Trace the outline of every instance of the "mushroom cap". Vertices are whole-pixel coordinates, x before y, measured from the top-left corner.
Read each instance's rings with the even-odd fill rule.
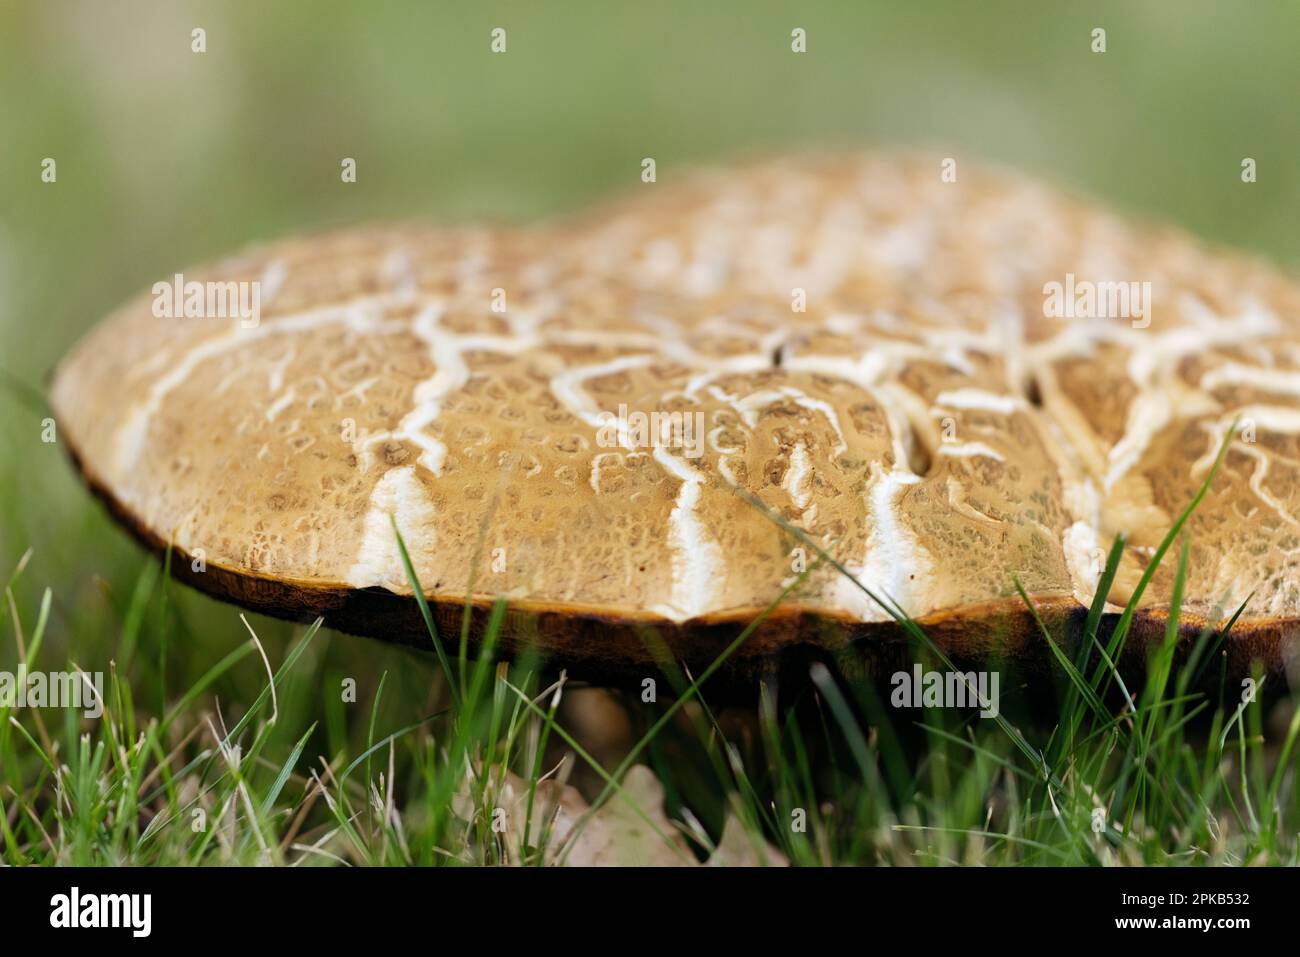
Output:
[[[1254,592],[1229,644],[1235,661],[1280,666],[1300,628],[1300,287],[1267,265],[1204,246],[1174,230],[1134,225],[1036,183],[963,165],[958,182],[943,182],[935,157],[868,154],[790,158],[690,175],[675,185],[646,184],[622,203],[542,229],[366,227],[274,243],[168,280],[211,296],[260,296],[258,316],[159,317],[184,297],[157,286],[94,327],[57,368],[51,395],[63,436],[87,482],[143,542],[175,554],[175,572],[207,592],[266,613],[414,643],[428,642],[392,531],[394,521],[440,622],[456,628],[468,598],[478,626],[495,595],[508,598],[507,647],[531,644],[594,672],[632,672],[654,659],[644,626],[688,663],[706,663],[817,557],[773,516],[801,530],[874,592],[889,596],[957,654],[1018,653],[1039,640],[1014,583],[1017,578],[1047,617],[1077,623],[1092,599],[1107,548],[1120,531],[1130,538],[1111,599],[1126,602],[1158,542],[1201,485],[1235,417],[1245,426],[1191,522],[1184,628],[1213,625]],[[735,659],[739,668],[776,653],[898,635],[887,613],[842,572],[821,565],[757,628]],[[1177,563],[1165,561],[1143,597],[1139,635],[1162,633]],[[1087,289],[1101,318],[1052,315],[1053,282],[1070,312],[1087,312]]]

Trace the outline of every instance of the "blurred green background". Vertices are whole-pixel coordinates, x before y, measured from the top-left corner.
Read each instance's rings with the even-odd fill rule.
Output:
[[[160,277],[253,241],[325,225],[384,217],[523,220],[557,214],[638,182],[641,157],[656,156],[661,183],[689,164],[757,152],[861,143],[926,145],[965,159],[982,157],[1078,188],[1140,216],[1175,221],[1214,241],[1255,249],[1294,268],[1300,261],[1299,5],[1293,0],[1116,0],[1112,2],[732,2],[383,2],[7,0],[0,7],[0,451],[0,583],[29,547],[34,554],[15,591],[27,628],[46,585],[55,594],[47,647],[89,669],[107,668],[147,561],[78,486],[59,446],[41,444],[39,393],[54,362],[100,315]],[[171,596],[185,650],[172,649],[173,685],[190,679],[245,637],[235,610],[184,591]],[[328,636],[317,665],[373,684],[380,670],[400,661],[400,681],[428,685],[423,659],[365,640]],[[259,689],[265,678],[256,662],[241,666],[227,695]],[[358,183],[341,184],[338,163],[347,155],[358,160]],[[491,54],[488,33],[498,25],[508,30],[508,53]],[[1259,183],[1242,184],[1239,163],[1246,155],[1258,160]],[[289,629],[261,621],[258,629],[280,648]],[[1107,53],[1090,52],[1092,28],[1107,30]],[[807,30],[808,53],[791,53],[790,32]],[[44,157],[57,159],[57,184],[39,179]],[[189,50],[194,27],[206,29],[207,53]],[[0,667],[14,659],[9,635],[0,644]]]

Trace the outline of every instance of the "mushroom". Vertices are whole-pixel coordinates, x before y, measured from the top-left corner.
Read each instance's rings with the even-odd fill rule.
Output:
[[[541,229],[365,227],[270,244],[160,284],[95,327],[57,368],[52,402],[77,468],[117,518],[152,550],[173,549],[175,573],[207,593],[264,613],[420,645],[428,641],[396,543],[395,523],[440,624],[456,628],[468,598],[478,634],[494,596],[508,598],[507,652],[529,643],[592,674],[633,674],[654,660],[642,632],[650,625],[671,652],[697,667],[708,662],[806,569],[810,574],[755,630],[730,663],[742,675],[780,654],[898,637],[898,626],[859,584],[893,600],[955,655],[1026,654],[1041,641],[1014,583],[1018,578],[1045,619],[1078,626],[1117,532],[1130,537],[1111,599],[1126,602],[1163,535],[1203,483],[1223,441],[1232,442],[1210,491],[1191,519],[1183,631],[1215,625],[1253,592],[1229,645],[1235,669],[1255,658],[1278,670],[1300,626],[1300,287],[1265,264],[1203,246],[1173,230],[1134,225],[1022,178],[963,167],[959,182],[946,182],[929,156],[789,157],[653,185],[597,213]],[[1162,635],[1175,580],[1167,560],[1143,595],[1137,634]],[[843,568],[816,563],[822,548]]]

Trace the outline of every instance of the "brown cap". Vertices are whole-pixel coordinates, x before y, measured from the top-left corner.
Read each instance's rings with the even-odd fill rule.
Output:
[[[676,655],[707,662],[739,624],[758,616],[815,556],[735,490],[746,490],[961,652],[1033,642],[1013,579],[1054,615],[1076,619],[1094,593],[1105,550],[1119,531],[1131,537],[1112,600],[1126,600],[1157,543],[1200,485],[1235,416],[1240,428],[1211,491],[1192,519],[1186,610],[1191,625],[1216,622],[1251,594],[1234,649],[1277,668],[1300,619],[1300,288],[1265,265],[1205,248],[1176,232],[1134,226],[1033,183],[961,166],[954,181],[937,157],[795,158],[643,185],[626,202],[545,230],[366,228],[276,243],[206,268],[169,277],[92,330],[58,368],[52,395],[64,436],[89,482],[141,539],[185,557],[176,570],[204,590],[262,611],[395,639],[426,642],[391,529],[396,520],[424,588],[447,623],[457,619],[468,591],[480,607],[499,594],[511,600],[510,638],[609,669],[647,661],[640,625],[652,625]],[[753,659],[784,648],[892,633],[887,614],[837,570],[819,567],[741,652]],[[1172,590],[1172,559],[1145,592],[1144,619],[1158,624]]]

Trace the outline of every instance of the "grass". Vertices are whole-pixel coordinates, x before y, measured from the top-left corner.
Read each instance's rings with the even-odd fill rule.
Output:
[[[694,677],[663,658],[662,694],[595,692],[531,659],[505,663],[471,651],[465,636],[440,635],[422,602],[433,655],[376,649],[371,642],[247,617],[174,588],[147,559],[129,596],[107,600],[118,619],[102,720],[90,722],[74,709],[0,709],[0,859],[7,864],[165,864],[390,865],[611,863],[976,864],[1295,864],[1300,816],[1295,747],[1300,720],[1294,699],[1254,695],[1210,681],[1222,637],[1206,631],[1176,670],[1177,613],[1149,658],[1142,687],[1128,688],[1116,669],[1147,575],[1107,636],[1098,597],[1075,650],[1042,628],[1056,664],[1050,705],[1029,706],[1028,686],[1003,676],[1002,712],[994,722],[955,710],[900,711],[887,706],[876,683],[815,664],[804,688],[759,687],[756,707],[716,709],[708,701],[708,681],[759,622],[744,630],[712,665]],[[47,587],[33,609],[17,598],[29,555],[24,555],[4,588],[13,658],[31,669],[76,670],[76,654],[56,658],[49,645],[56,595]],[[195,611],[228,624],[229,648],[183,656]],[[956,667],[887,597],[872,595],[903,625],[917,660]],[[1187,558],[1185,523],[1217,469],[1156,551],[1158,559],[1181,541],[1174,586],[1181,597]],[[595,726],[625,728],[612,746],[574,704],[603,694],[606,710]],[[348,677],[325,646],[386,662]],[[1111,550],[1098,595],[1105,596],[1124,548],[1122,540]],[[498,601],[482,648],[490,652],[505,616]],[[772,607],[831,556],[804,537],[819,559]],[[410,582],[422,593],[398,535]]]

